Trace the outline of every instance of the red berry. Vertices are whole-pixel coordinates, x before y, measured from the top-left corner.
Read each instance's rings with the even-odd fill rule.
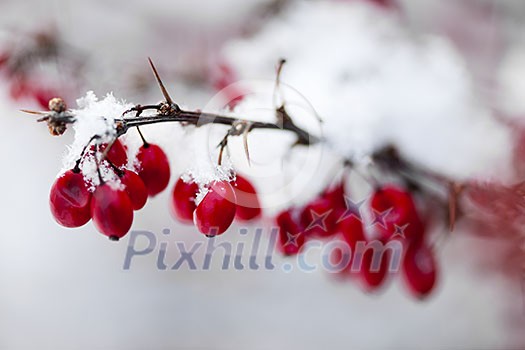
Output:
[[[99,231],[113,240],[117,240],[123,237],[130,230],[133,220],[133,207],[130,199],[126,192],[122,190],[113,188],[107,184],[103,184],[97,188],[93,194],[91,205],[91,212],[94,224]]]
[[[83,176],[80,172],[76,172],[69,170],[56,179],[50,191],[50,205],[51,211],[56,221],[63,226],[72,228],[82,226],[88,222],[91,218],[90,209],[91,194],[88,190]]]
[[[259,200],[257,194],[256,190],[252,184],[246,179],[238,174],[237,174],[235,182],[232,184],[235,191],[237,202],[236,219],[243,221],[249,221],[257,218],[261,216],[261,209]]]
[[[361,268],[359,273],[363,287],[369,292],[376,290],[383,285],[388,274],[389,262],[389,254],[382,249],[380,250],[369,248],[362,252]],[[375,265],[379,262],[378,266]]]
[[[371,207],[377,214],[389,211],[384,218],[385,227],[378,227],[382,234],[382,238],[387,239],[391,238],[396,232],[400,233],[400,228],[406,226],[401,232],[403,236],[410,240],[421,238],[424,233],[424,226],[419,216],[414,202],[412,198],[411,194],[395,186],[385,186],[374,193],[371,200]]]
[[[346,266],[342,266],[342,270],[335,273],[335,276],[339,277],[343,279],[350,276],[351,272],[352,256],[353,251],[346,241],[340,238],[342,237],[338,237],[335,239],[340,244],[330,251],[329,261],[331,266],[338,267],[341,265],[346,263]],[[348,258],[346,254],[351,254]]]
[[[434,289],[437,277],[437,264],[432,250],[423,242],[414,242],[413,244],[409,244],[404,256],[403,265],[403,276],[410,291],[418,298],[425,298]]]
[[[328,237],[336,233],[336,225],[339,211],[334,209],[333,203],[328,199],[322,197],[312,200],[303,210],[301,214],[301,222],[304,229],[304,233],[309,236]]]
[[[115,166],[119,167],[119,168],[124,166],[128,164],[128,159],[125,146],[117,139],[113,144],[113,145],[107,155],[107,159],[112,162]],[[103,145],[99,148],[102,153],[108,145]]]
[[[337,227],[337,231],[341,233],[344,239],[348,244],[352,250],[352,254],[355,251],[357,243],[362,242],[366,243],[366,239],[364,234],[362,222],[354,216],[350,216],[339,222]]]
[[[300,214],[294,207],[284,211],[276,217],[276,224],[279,229],[278,236],[279,234],[278,247],[284,255],[290,256],[298,254],[301,248],[306,243],[306,239],[300,219]]]
[[[137,158],[140,164],[138,173],[147,187],[149,196],[152,197],[163,191],[168,185],[170,177],[170,168],[168,158],[162,149],[158,146],[154,144],[146,144],[141,147],[137,155]]]
[[[125,188],[125,190],[129,197],[131,201],[134,210],[138,210],[142,209],[145,205],[147,201],[148,195],[147,189],[144,183],[138,174],[130,170],[124,169],[122,177],[120,179]]]
[[[110,162],[119,168],[123,167],[123,166],[127,165],[128,161],[126,150],[125,146],[117,139],[113,144],[106,157]],[[104,143],[99,146],[99,152],[103,153],[109,144]],[[90,147],[90,152],[94,153],[95,147],[94,145]]]
[[[182,178],[179,178],[176,183],[173,189],[172,194],[172,203],[173,215],[180,221],[186,223],[193,223],[193,217],[196,206],[195,200],[199,190],[198,186],[195,182],[185,183]]]
[[[337,228],[336,230],[342,238],[344,242],[348,247],[351,255],[347,267],[340,274],[350,274],[352,273],[351,269],[356,249],[357,243],[361,242],[366,243],[367,241],[364,234],[362,222],[354,216],[350,216],[337,223]],[[339,261],[343,258],[341,249],[335,249],[332,253],[331,259],[334,261]]]
[[[88,190],[83,174],[80,171],[69,170],[57,178],[53,186],[52,190],[58,191],[58,194],[68,201],[72,206],[79,207],[84,207],[89,206],[91,198],[91,194]]]
[[[330,201],[335,209],[346,209],[345,194],[345,187],[344,180],[342,180],[334,186],[327,188],[322,195],[322,197]]]
[[[223,234],[230,226],[234,219],[236,211],[236,200],[233,188],[228,182],[222,181],[217,181],[211,185],[208,192],[199,204],[194,212],[194,222],[200,232],[208,236],[213,236]]]

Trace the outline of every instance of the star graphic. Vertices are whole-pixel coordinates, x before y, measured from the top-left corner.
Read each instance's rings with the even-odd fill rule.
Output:
[[[386,218],[392,210],[394,208],[390,208],[382,212],[379,212],[375,210],[372,210],[374,218],[370,226],[374,226],[372,225],[377,224],[382,228],[387,229]]]
[[[397,237],[406,238],[405,233],[406,228],[409,226],[409,223],[406,224],[402,226],[395,224],[394,225],[394,232],[392,236],[395,237]]]
[[[297,240],[299,236],[302,233],[294,234],[287,232],[287,241],[284,245],[285,247],[291,244],[292,245],[295,247],[298,247],[298,243]]]
[[[365,200],[361,200],[360,202],[355,202],[349,197],[345,195],[344,198],[346,209],[337,222],[339,223],[340,222],[352,216],[356,217],[359,221],[363,221],[362,220],[360,209],[361,207],[365,202]]]
[[[332,209],[329,210],[324,213],[320,214],[315,211],[316,210],[310,209],[310,212],[312,219],[311,223],[308,226],[305,231],[307,231],[317,227],[321,228],[322,230],[326,232],[327,231],[327,227],[325,221],[332,211]]]

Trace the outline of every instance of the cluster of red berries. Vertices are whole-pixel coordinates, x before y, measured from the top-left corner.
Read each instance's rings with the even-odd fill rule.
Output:
[[[276,218],[276,224],[279,229],[279,246],[284,255],[294,255],[300,253],[302,248],[309,239],[341,239],[342,243],[346,244],[349,252],[355,252],[359,242],[366,244],[378,240],[383,248],[390,240],[397,240],[402,243],[403,251],[401,271],[407,286],[414,295],[421,298],[429,294],[434,288],[437,276],[437,264],[434,254],[425,237],[425,226],[418,213],[411,194],[399,187],[391,185],[376,189],[369,202],[369,209],[374,218],[372,223],[366,227],[360,208],[365,202],[355,203],[346,196],[344,182],[342,181],[338,185],[330,188],[302,208],[290,208],[280,213]],[[373,291],[386,283],[389,274],[394,273],[388,269],[392,251],[385,249],[382,253],[379,269],[373,268],[372,261],[375,249],[365,249],[362,255],[360,265],[357,270],[352,264],[354,256],[350,256],[348,263],[340,273],[344,276],[354,276],[358,278],[367,291]],[[341,262],[343,257],[343,249],[334,249],[331,259],[336,264]]]
[[[51,211],[57,222],[63,226],[71,228],[82,226],[92,219],[98,230],[113,240],[121,239],[130,229],[133,221],[134,211],[142,209],[146,204],[148,196],[153,197],[166,189],[170,179],[170,168],[168,159],[164,151],[156,144],[144,143],[137,153],[137,171],[127,169],[128,159],[125,147],[117,140],[107,152],[106,160],[120,180],[120,185],[106,182],[101,179],[100,184],[91,192],[79,165],[59,176],[51,188],[50,199]],[[248,180],[238,174],[234,182],[217,181],[208,186],[207,191],[200,203],[196,204],[196,198],[200,190],[195,182],[185,182],[180,177],[173,188],[171,199],[174,216],[182,222],[193,222],[200,232],[210,237],[224,233],[235,219],[248,222],[261,216],[261,209],[255,188]],[[98,147],[100,154],[106,150],[107,144],[103,144]],[[92,153],[97,150],[92,146],[88,151]]]
[[[197,205],[196,198],[200,190],[198,185],[194,182],[186,182],[181,178],[178,179],[173,190],[171,199],[174,216],[180,221],[184,223],[194,223],[200,232],[208,236],[215,236],[224,233],[231,225],[235,219],[245,222],[259,218],[262,212],[256,190],[252,184],[245,178],[237,174],[236,179],[230,182],[226,181],[217,181],[210,184],[207,188],[207,192]]]
[[[107,153],[106,160],[112,167],[120,181],[120,185],[103,181],[91,192],[83,174],[78,165],[59,176],[51,188],[50,197],[50,203],[51,211],[57,222],[66,227],[79,227],[85,225],[91,218],[99,231],[113,240],[117,240],[124,236],[130,229],[132,224],[135,210],[141,209],[145,206],[148,196],[152,197],[163,191],[168,185],[170,177],[170,168],[167,156],[159,146],[146,143],[138,150],[137,157],[138,169],[135,171],[127,169],[128,159],[125,147],[117,140]],[[103,152],[108,145],[104,144],[98,147],[99,152]],[[94,152],[96,148],[92,147],[89,152]]]

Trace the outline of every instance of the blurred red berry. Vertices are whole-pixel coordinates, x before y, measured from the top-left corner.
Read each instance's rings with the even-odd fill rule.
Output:
[[[429,295],[435,286],[437,277],[437,264],[433,252],[428,245],[423,242],[415,242],[408,245],[403,262],[403,274],[406,284],[411,292],[417,297],[422,299]]]
[[[200,232],[208,236],[213,236],[223,234],[230,226],[234,219],[236,211],[236,199],[233,187],[227,181],[217,181],[211,185],[208,192],[197,206],[194,212],[194,222]]]
[[[322,197],[326,199],[332,203],[334,209],[346,209],[345,195],[346,195],[344,180],[342,180],[333,186],[326,189],[322,195]]]
[[[377,227],[382,233],[381,239],[389,239],[394,236],[398,236],[409,240],[416,239],[420,239],[424,233],[424,226],[422,221],[418,214],[416,207],[411,194],[400,188],[393,186],[386,186],[377,190],[373,195],[371,201],[371,207],[374,211],[376,216],[384,214],[384,221]]]
[[[59,94],[53,89],[40,86],[41,87],[33,87],[31,91],[31,95],[36,101],[42,110],[43,109],[47,109],[48,107],[49,100],[50,100],[55,97],[59,96]]]
[[[152,197],[160,193],[168,186],[170,178],[170,167],[168,159],[164,151],[158,146],[154,144],[146,144],[141,147],[137,155],[137,159],[140,163],[138,173],[147,187],[149,196]]]
[[[348,275],[352,274],[351,268],[354,260],[354,254],[356,250],[356,246],[360,241],[365,245],[367,241],[365,237],[362,222],[354,216],[348,216],[337,223],[336,231],[340,240],[346,244],[348,252],[350,253],[348,264],[345,269],[341,271],[340,275],[348,274]],[[343,251],[340,249],[335,249],[332,253],[331,259],[334,261],[340,261],[343,257]]]
[[[286,256],[290,256],[298,254],[301,248],[306,243],[306,239],[300,219],[300,214],[295,208],[291,208],[284,211],[276,217],[276,224],[279,229],[278,234],[278,241],[277,241],[279,250]]]
[[[383,249],[373,249],[370,247],[361,252],[352,252],[355,254],[362,254],[361,266],[360,268],[359,275],[361,279],[361,283],[365,290],[371,292],[376,290],[384,284],[388,275],[389,263],[390,260],[388,252]],[[369,242],[369,244],[373,244],[375,242]]]
[[[11,98],[14,100],[18,100],[24,97],[29,96],[31,92],[31,88],[29,83],[25,79],[21,78],[16,78],[11,81],[10,86],[10,90],[9,90]]]
[[[338,223],[337,227],[337,231],[342,234],[343,238],[348,244],[352,250],[352,254],[355,250],[358,242],[366,242],[362,223],[359,219],[354,216],[349,216]]]
[[[339,271],[335,271],[335,276],[340,278],[342,280],[351,275],[352,254],[353,252],[350,247],[346,240],[341,237],[341,234],[331,242],[338,242],[338,244],[335,248],[331,250],[329,258],[330,265],[336,268],[343,268]],[[328,272],[334,273],[332,270]]]
[[[339,211],[335,210],[332,201],[321,196],[320,198],[315,199],[305,206],[301,214],[301,223],[304,228],[304,232],[307,236],[328,237],[336,233],[336,225],[338,218]]]

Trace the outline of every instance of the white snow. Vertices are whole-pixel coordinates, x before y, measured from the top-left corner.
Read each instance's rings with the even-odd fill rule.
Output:
[[[525,44],[521,43],[521,44],[511,49],[505,57],[500,69],[499,76],[500,92],[498,100],[500,102],[500,106],[508,116],[512,117],[516,120],[521,120],[522,125],[525,118]]]
[[[106,95],[103,99],[99,100],[93,92],[89,91],[86,96],[77,100],[78,109],[72,109],[71,112],[76,118],[73,128],[75,133],[75,137],[73,143],[68,147],[68,151],[64,157],[62,173],[63,172],[74,167],[75,163],[80,156],[84,148],[93,136],[97,135],[101,137],[89,143],[94,146],[105,143],[108,144],[116,138],[115,119],[120,118],[123,112],[132,107],[132,105],[118,100],[110,93]],[[101,161],[100,152],[98,155],[98,161],[93,153],[86,152],[81,163],[81,170],[93,191],[95,186],[99,184],[99,180],[97,170],[97,162]],[[102,178],[117,186],[119,183],[118,178],[112,169],[106,164],[102,163],[100,167]]]
[[[115,349],[144,348],[305,349],[332,348],[523,348],[520,281],[495,278],[485,265],[503,249],[493,240],[470,237],[459,228],[438,253],[443,280],[435,296],[422,303],[413,301],[397,283],[377,297],[364,294],[352,283],[335,283],[322,272],[311,273],[272,271],[156,271],[156,254],[134,260],[132,271],[121,270],[127,241],[112,245],[89,224],[75,231],[56,226],[48,209],[48,194],[65,148],[104,124],[54,138],[31,117],[17,112],[27,104],[10,102],[4,85],[0,81],[0,109],[3,120],[2,154],[2,233],[0,237],[0,347],[12,349],[110,348]],[[272,121],[274,68],[278,58],[285,55],[289,61],[283,72],[287,102],[297,122],[328,137],[334,151],[319,147],[288,150],[294,136],[283,132],[254,131],[249,139],[252,167],[247,166],[240,136],[230,139],[231,164],[254,181],[264,198],[264,205],[277,208],[304,200],[333,180],[338,159],[333,152],[357,158],[387,141],[395,141],[407,157],[453,177],[486,176],[507,162],[508,132],[493,120],[483,100],[477,99],[462,58],[441,38],[405,33],[395,21],[357,4],[311,1],[290,10],[283,18],[272,20],[258,36],[234,42],[224,53],[246,84],[262,86],[236,110],[237,115]],[[160,68],[192,69],[179,57],[188,53],[189,62],[206,57],[197,48],[206,40],[196,41],[204,31],[211,45],[217,45],[221,23],[239,23],[255,4],[242,0],[189,2],[63,1],[26,1],[6,1],[0,14],[2,27],[38,25],[56,18],[63,35],[90,55],[90,86],[100,95],[108,90],[129,98],[124,89],[138,66],[149,75],[146,56],[153,55]],[[158,143],[168,154],[172,167],[172,181],[189,170],[204,178],[215,171],[216,146],[227,127],[209,126],[196,130],[175,124],[144,126],[143,131],[150,142]],[[191,227],[176,223],[168,213],[169,189],[138,212],[132,229],[153,231],[159,243],[181,241],[189,248],[194,242],[208,242]],[[208,93],[169,77],[164,79],[177,101],[215,112],[219,106],[202,100]],[[131,160],[141,144],[135,129],[123,137]],[[402,0],[422,8],[432,18],[431,6],[445,1]],[[521,76],[511,72],[505,76],[515,95],[519,96]],[[101,109],[118,117],[125,104],[117,99]],[[133,102],[155,102],[161,97],[156,87]],[[224,237],[235,244],[254,237],[233,235]],[[308,103],[326,120],[322,131]],[[104,97],[96,102],[87,109],[91,119]],[[171,263],[179,257],[174,248],[166,252]],[[521,64],[517,59],[511,71],[519,73]],[[161,234],[166,227],[173,233],[168,236]]]
[[[454,178],[483,177],[497,175],[502,179],[508,172],[509,164],[510,134],[506,127],[495,121],[488,107],[478,100],[465,63],[449,42],[442,38],[428,35],[419,35],[406,31],[394,17],[358,2],[347,3],[311,2],[298,3],[281,18],[275,19],[253,38],[231,42],[224,50],[225,57],[245,80],[274,79],[276,62],[282,57],[289,60],[283,71],[282,81],[294,88],[315,108],[324,121],[323,132],[330,146],[341,156],[361,160],[383,144],[394,143],[405,156],[424,166]],[[247,99],[237,107],[239,112],[252,109],[252,99]],[[303,119],[303,114],[291,113],[295,119]]]

